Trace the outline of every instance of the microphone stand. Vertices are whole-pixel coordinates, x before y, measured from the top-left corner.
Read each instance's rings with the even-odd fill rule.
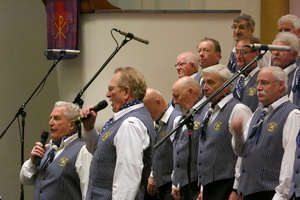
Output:
[[[262,58],[266,51],[262,53],[261,53],[255,57],[252,61],[241,70],[238,71],[229,79],[217,90],[201,104],[186,115],[179,123],[176,128],[169,133],[162,139],[155,144],[154,147],[156,149],[166,140],[174,133],[180,128],[184,125],[188,125],[190,118],[194,117],[197,112],[198,112],[208,103],[216,96],[222,91],[229,85],[237,78],[246,71],[247,71],[250,66],[255,62]]]
[[[190,178],[191,170],[191,153],[192,149],[191,144],[191,138],[193,127],[193,118],[195,115],[197,113],[208,103],[222,91],[229,85],[237,78],[246,71],[247,71],[250,66],[255,62],[262,58],[266,51],[262,52],[264,53],[261,53],[255,57],[252,61],[241,70],[238,71],[229,79],[216,91],[201,104],[189,113],[182,119],[174,130],[169,133],[162,139],[155,144],[154,147],[156,149],[164,142],[174,133],[178,131],[182,126],[186,125],[188,129],[189,139],[189,153],[187,170],[188,180],[188,190],[189,190],[188,194],[191,197],[192,192],[191,189],[191,176]],[[191,198],[187,198],[190,199],[192,199]]]
[[[97,77],[102,71],[106,66],[118,52],[126,43],[133,39],[133,35],[127,34],[121,45],[116,47],[116,48],[113,52],[100,68],[92,78],[79,92],[73,101],[73,103],[79,105],[80,109],[81,108],[84,102],[81,98],[83,94],[85,91]]]
[[[52,67],[51,67],[46,75],[37,87],[30,96],[25,103],[22,104],[15,115],[15,116],[2,133],[1,132],[0,139],[4,136],[6,132],[10,127],[15,120],[20,116],[18,115],[22,116],[22,121],[20,137],[21,147],[21,168],[24,162],[24,144],[25,126],[25,121],[26,113],[24,110],[29,101],[32,99],[37,92],[45,83],[47,78],[56,66],[63,58],[65,55],[63,52],[57,60],[54,60]],[[21,184],[20,195],[20,200],[24,200],[24,189],[23,184]]]
[[[186,200],[187,199],[192,199],[192,195],[191,180],[191,161],[192,157],[191,159],[192,151],[192,138],[194,123],[193,117],[190,117],[189,120],[186,125],[188,129],[188,135],[189,149],[188,147],[189,151],[188,162],[187,168],[188,184],[189,182],[188,187],[188,191]]]

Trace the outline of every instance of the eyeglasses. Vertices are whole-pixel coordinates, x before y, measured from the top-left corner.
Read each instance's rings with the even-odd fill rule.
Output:
[[[256,82],[255,87],[256,85],[256,87],[260,85],[260,86],[264,86],[263,87],[268,85],[272,83],[278,82],[278,80],[273,81],[269,81],[264,80]]]
[[[243,56],[244,55],[248,53],[250,53],[244,50],[236,50],[235,53],[235,55],[238,55],[239,54]]]
[[[177,63],[173,66],[177,67],[181,67],[184,66],[188,64],[191,64],[189,63]]]
[[[244,26],[239,26],[233,25],[230,27],[234,30],[238,29],[242,31],[246,29],[248,27]]]
[[[108,86],[108,91],[110,92],[116,88],[122,88],[126,86]]]

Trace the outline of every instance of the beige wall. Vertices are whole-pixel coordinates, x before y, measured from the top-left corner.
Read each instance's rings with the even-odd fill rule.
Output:
[[[4,130],[13,119],[21,105],[27,101],[29,97],[51,67],[52,62],[46,60],[44,56],[44,51],[46,48],[46,34],[45,11],[42,3],[36,0],[16,1],[8,1],[0,0],[0,30],[0,47],[1,72],[0,75],[0,111],[0,133],[2,134]],[[18,120],[15,120],[0,141],[0,194],[3,200],[13,200],[20,199],[20,191],[19,172],[21,164],[21,146],[18,125]],[[43,130],[48,130],[48,124],[49,114],[55,102],[59,99],[58,94],[57,74],[55,69],[50,75],[41,93],[27,104],[24,110],[27,114],[25,118],[25,159],[29,159],[29,153],[36,141],[40,140],[40,136]],[[32,187],[25,187],[26,200],[32,199]]]
[[[60,88],[60,96],[64,99],[72,100],[83,86],[87,83],[115,49],[116,45],[110,34],[111,28],[117,28],[127,32],[131,32],[142,38],[150,40],[149,46],[133,40],[127,43],[100,74],[91,86],[85,92],[84,97],[85,105],[95,104],[103,99],[107,99],[105,96],[109,82],[115,68],[119,67],[130,66],[137,68],[143,73],[147,81],[148,86],[160,90],[165,97],[169,102],[171,99],[171,88],[173,84],[178,78],[176,70],[174,66],[178,54],[185,51],[197,52],[196,47],[200,39],[204,37],[211,37],[217,39],[221,43],[223,57],[220,63],[227,64],[229,55],[233,45],[230,26],[233,18],[237,13],[215,13],[211,14],[207,13],[150,13],[98,13],[94,14],[82,15],[81,20],[82,28],[80,33],[83,37],[80,44],[81,54],[77,59],[64,61],[59,69],[58,77]],[[112,113],[110,106],[99,113],[98,121],[99,129]],[[116,38],[120,44],[125,37],[118,33],[114,32]]]

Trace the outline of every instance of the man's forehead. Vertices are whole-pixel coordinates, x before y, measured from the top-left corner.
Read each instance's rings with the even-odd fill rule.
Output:
[[[240,20],[232,23],[235,25],[248,25],[248,22],[244,20]]]

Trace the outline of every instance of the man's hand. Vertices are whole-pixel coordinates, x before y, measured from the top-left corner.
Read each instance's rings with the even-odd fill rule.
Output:
[[[238,195],[235,191],[231,191],[233,192],[231,193],[228,200],[243,200],[243,196]]]
[[[80,113],[80,116],[81,118],[85,118],[82,123],[83,123],[83,127],[86,132],[87,132],[93,129],[94,127],[94,123],[95,125],[97,113],[92,110],[93,107],[94,109],[94,106],[89,106],[87,107],[82,109]],[[90,116],[87,120],[86,118],[90,115]]]
[[[32,150],[30,155],[31,161],[34,165],[35,164],[36,158],[37,157],[42,157],[40,158],[44,157],[45,153],[45,149],[43,148],[43,144],[39,142],[36,142],[36,143]]]
[[[234,132],[236,136],[241,137],[242,137],[243,133],[243,119],[240,117],[237,117],[233,118],[230,124],[230,127],[229,128]]]
[[[151,177],[151,175],[148,179],[147,189],[147,193],[152,196],[153,196],[157,193],[157,189],[156,189],[154,177]]]
[[[200,192],[197,198],[197,200],[203,200],[203,192]]]
[[[175,200],[180,200],[181,199],[180,196],[180,188],[174,187],[173,186],[171,194],[174,199]]]

